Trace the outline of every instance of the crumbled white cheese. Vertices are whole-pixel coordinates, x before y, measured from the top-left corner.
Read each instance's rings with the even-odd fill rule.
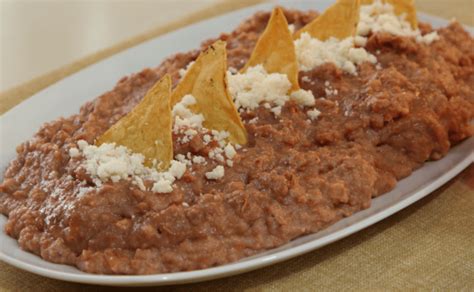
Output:
[[[375,0],[372,4],[366,5],[362,5],[360,9],[360,19],[357,28],[357,34],[360,36],[367,36],[371,33],[384,32],[399,36],[414,37],[418,43],[430,44],[439,39],[437,32],[433,32],[422,36],[420,29],[413,29],[410,23],[405,18],[406,14],[396,15],[393,6],[389,3],[383,3],[379,0]]]
[[[238,72],[238,70],[236,68],[232,67],[228,67],[228,71],[233,74],[239,73]]]
[[[154,183],[152,189],[152,191],[159,193],[169,193],[173,191],[172,183],[170,181],[162,179],[160,179],[160,180]]]
[[[309,117],[311,121],[313,121],[317,119],[321,113],[320,111],[316,109],[312,109],[307,112],[307,116]]]
[[[221,143],[225,142],[226,139],[230,136],[229,132],[225,131],[221,131],[213,130],[211,132],[213,136],[213,139],[218,142]]]
[[[276,106],[270,109],[270,111],[276,116],[277,116],[281,115],[282,107],[283,106]]]
[[[309,90],[299,89],[299,90],[292,92],[290,96],[290,99],[295,101],[299,104],[303,106],[314,106],[315,102],[315,99],[311,91]]]
[[[268,73],[261,64],[254,67],[251,67],[244,73],[231,74],[229,71],[227,75],[229,86],[229,90],[237,108],[242,112],[242,109],[247,110],[254,110],[262,104],[277,116],[281,114],[282,108],[287,101],[291,99],[304,106],[312,106],[314,103],[314,97],[311,91],[302,90],[302,89],[295,91],[289,95],[288,94],[291,88],[291,84],[286,75],[278,73]]]
[[[274,73],[268,74],[261,64],[256,66],[248,68],[247,73],[238,73],[234,75],[229,72],[227,76],[229,85],[229,90],[235,102],[236,108],[243,108],[253,110],[257,108],[261,103],[266,102],[281,106],[284,105],[289,98],[287,94],[291,88],[291,84],[285,74]]]
[[[222,154],[225,151],[222,149],[217,147],[212,149],[209,152],[208,157],[215,160],[222,162],[224,161],[224,158]]]
[[[185,143],[190,141],[194,136],[199,133],[195,130],[200,130],[203,128],[202,124],[204,120],[204,116],[201,114],[196,114],[191,111],[188,107],[196,104],[196,99],[191,95],[185,95],[180,102],[176,103],[172,110],[172,115],[174,119],[173,132],[177,134],[185,134],[180,142]]]
[[[365,37],[357,35],[357,36],[354,37],[354,44],[359,47],[365,47],[367,43],[367,40],[369,40]]]
[[[288,28],[291,34],[294,34],[295,32],[295,25],[294,24],[290,24],[289,23]]]
[[[258,119],[258,117],[256,117],[248,121],[248,124],[253,124],[257,123]]]
[[[197,155],[192,158],[192,162],[196,164],[204,164],[206,163],[206,159],[204,157]]]
[[[334,63],[339,68],[351,74],[357,74],[357,66],[365,62],[369,62],[375,64],[377,61],[376,57],[369,53],[363,48],[358,48],[354,47],[354,38],[350,37],[342,40],[331,38],[325,41],[321,41],[312,37],[307,33],[303,33],[300,38],[295,41],[296,52],[300,70],[304,71],[308,71],[326,63]]]
[[[190,61],[192,62],[188,63],[186,67],[179,70],[179,74],[181,78],[185,76],[190,67],[196,62],[194,61]]]
[[[72,158],[79,156],[80,154],[79,150],[77,148],[73,147],[74,148],[70,148],[69,151],[69,156]]]
[[[329,81],[325,81],[325,88],[324,88],[326,96],[328,97],[331,96],[336,95],[338,94],[338,90],[333,88],[330,82]],[[377,66],[380,64],[375,65]]]
[[[86,147],[90,145],[86,142],[88,141],[83,140],[79,140],[77,143],[77,145],[82,152],[85,148]]]
[[[169,170],[163,172],[159,172],[154,168],[145,167],[144,162],[145,159],[143,155],[131,152],[128,148],[112,143],[104,143],[99,146],[93,145],[89,145],[85,140],[80,140],[77,144],[85,159],[82,164],[82,166],[90,176],[95,184],[99,187],[105,182],[109,181],[116,182],[123,180],[128,180],[139,187],[142,190],[146,190],[144,183],[145,180],[150,180],[154,182],[153,186],[150,190],[161,193],[168,193],[173,191],[172,186],[176,179],[180,179],[186,171],[186,164],[175,160],[172,161]]]
[[[225,154],[227,158],[232,159],[234,158],[237,153],[235,149],[232,145],[232,144],[229,143],[224,149]]]
[[[439,36],[437,32],[435,31],[432,32],[425,35],[417,35],[416,38],[417,42],[426,44],[427,45],[428,45],[437,40],[439,40]]]
[[[171,160],[171,165],[169,171],[172,175],[178,179],[180,179],[184,174],[186,170],[186,165],[185,163],[173,160],[172,162]]]
[[[181,154],[177,154],[175,157],[176,160],[185,164],[188,166],[191,166],[193,162],[188,159],[187,159],[185,155]]]
[[[143,174],[145,171],[143,164],[144,160],[144,156],[140,154],[132,154],[126,147],[118,146],[117,147],[113,144],[105,143],[99,146],[89,145],[85,141],[81,140],[78,144],[86,160],[84,165],[86,172],[90,174],[92,178],[96,178],[105,181],[109,179],[113,181],[117,181],[121,179],[126,179],[130,176]],[[84,141],[87,145],[82,144]]]
[[[134,181],[132,183],[136,184],[138,186],[140,190],[145,191],[146,191],[146,186],[145,186],[142,178],[138,176],[136,176]]]
[[[206,145],[210,143],[212,140],[211,136],[207,134],[206,133],[203,137],[203,140]]]
[[[210,180],[217,180],[223,177],[225,172],[224,169],[224,167],[220,165],[217,165],[212,171],[208,172],[205,173],[206,178]]]
[[[300,70],[304,71],[308,71],[325,63],[333,63],[339,68],[351,74],[357,74],[357,66],[365,62],[369,62],[373,64],[377,63],[376,57],[365,50],[365,46],[367,42],[367,37],[370,33],[385,32],[392,34],[401,36],[414,37],[418,43],[430,44],[439,39],[437,32],[432,32],[425,35],[422,35],[419,29],[412,29],[411,24],[405,20],[405,15],[396,15],[393,6],[388,3],[383,3],[379,0],[375,0],[372,4],[361,6],[360,15],[360,20],[357,29],[357,34],[354,38],[350,37],[342,40],[331,38],[325,41],[321,41],[313,38],[307,33],[303,33],[295,43],[296,51]]]
[[[148,190],[159,193],[169,193],[173,191],[173,185],[175,181],[183,177],[188,166],[190,166],[194,163],[199,164],[207,164],[206,159],[201,156],[193,156],[189,151],[186,155],[180,154],[176,154],[176,160],[172,160],[170,167],[167,171],[159,172],[154,168],[150,168],[144,165],[144,155],[133,153],[127,148],[123,146],[118,146],[113,143],[105,143],[98,146],[90,145],[85,141],[81,140],[77,143],[79,149],[75,148],[70,148],[78,150],[78,155],[83,155],[85,159],[82,165],[98,188],[108,181],[116,182],[123,180],[127,180],[141,189],[146,192],[145,180],[150,181],[154,184]],[[232,158],[236,156],[236,151],[233,145],[229,143],[222,149],[218,147],[211,149],[215,159],[227,164],[229,166],[233,165]],[[217,179],[223,177],[224,171],[223,166],[218,166],[212,171],[206,174],[207,179]],[[229,133],[216,131],[213,135],[213,139],[218,140],[227,138]],[[224,153],[228,159],[224,159]]]

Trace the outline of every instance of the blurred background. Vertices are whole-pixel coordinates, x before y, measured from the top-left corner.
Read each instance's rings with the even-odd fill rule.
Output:
[[[109,47],[135,36],[206,9],[212,9],[217,5],[223,5],[230,2],[242,2],[243,0],[87,0],[0,0],[0,92],[18,85],[98,51]],[[435,14],[448,19],[455,17],[465,24],[474,25],[474,0],[415,0],[419,10]],[[451,4],[451,9],[439,8],[447,2]],[[263,2],[246,0],[243,2]],[[472,12],[466,15],[466,9]]]

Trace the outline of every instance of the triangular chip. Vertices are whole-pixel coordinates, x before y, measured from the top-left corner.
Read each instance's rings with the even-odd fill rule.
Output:
[[[242,145],[247,143],[247,134],[236,108],[228,91],[226,78],[227,66],[226,43],[222,41],[217,41],[201,54],[191,66],[172,94],[171,101],[171,106],[173,106],[182,99],[184,95],[190,94],[195,97],[197,104],[189,108],[197,113],[201,113],[204,117],[203,125],[208,129],[220,131],[229,131],[229,141]]]
[[[286,74],[292,86],[292,90],[299,90],[298,77],[298,67],[296,53],[292,35],[288,27],[288,23],[284,14],[281,8],[277,7],[273,11],[265,30],[261,35],[256,45],[248,62],[242,70],[244,73],[248,68],[261,64],[268,73],[277,73]]]
[[[398,15],[405,14],[405,18],[411,25],[413,29],[417,29],[418,28],[418,24],[415,5],[413,0],[383,0],[382,2],[391,4],[394,8],[396,14]],[[375,0],[361,0],[361,5],[368,5],[372,4]]]
[[[130,112],[111,127],[100,137],[96,140],[96,145],[107,143],[115,143],[126,147],[133,152],[142,154],[145,158],[145,164],[151,167],[156,160],[159,169],[164,170],[168,168],[173,157],[172,126],[172,120],[170,103],[171,89],[171,79],[169,75],[166,75],[151,88],[139,104]]]
[[[337,2],[331,6],[315,19],[298,31],[295,35],[295,39],[299,38],[302,33],[307,32],[314,38],[324,41],[332,37],[341,40],[355,35],[360,13],[360,0],[337,0]]]

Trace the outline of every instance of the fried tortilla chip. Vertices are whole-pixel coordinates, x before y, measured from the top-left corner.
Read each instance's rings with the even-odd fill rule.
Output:
[[[343,40],[342,39],[355,35],[360,13],[360,0],[337,0],[337,2],[331,6],[315,19],[298,31],[296,33],[294,37],[298,39],[302,33],[307,32],[314,38],[324,41],[332,37]]]
[[[405,18],[411,25],[413,29],[417,29],[418,28],[418,24],[415,5],[413,0],[383,0],[382,2],[391,4],[394,8],[396,14],[398,15],[405,14]],[[361,5],[368,5],[372,4],[375,0],[361,0]]]
[[[171,79],[169,75],[165,75],[162,79],[155,84],[147,93],[140,103],[130,112],[116,123],[97,139],[96,145],[107,143],[115,143],[126,147],[133,152],[141,154],[145,156],[145,165],[152,166],[156,160],[158,169],[165,170],[168,168],[173,157],[172,126],[172,119],[170,103],[171,89]]]
[[[296,53],[292,35],[288,27],[288,23],[284,14],[281,8],[277,7],[273,11],[265,30],[261,35],[256,45],[248,62],[242,70],[243,73],[250,67],[251,67],[261,64],[268,73],[277,73],[286,74],[292,86],[292,90],[299,90],[298,77],[298,67]]]
[[[171,102],[171,106],[173,106],[182,99],[183,96],[190,94],[195,97],[197,103],[189,108],[194,112],[203,114],[205,120],[203,124],[207,129],[222,131],[228,131],[230,135],[229,138],[230,142],[243,145],[247,143],[247,134],[245,129],[228,90],[226,77],[227,65],[227,60],[226,43],[222,41],[217,41],[201,54],[188,70],[186,74],[172,93]]]

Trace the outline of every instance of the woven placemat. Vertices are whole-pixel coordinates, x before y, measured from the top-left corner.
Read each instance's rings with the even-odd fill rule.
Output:
[[[474,164],[438,190],[422,200],[375,225],[337,242],[313,252],[279,264],[245,274],[202,283],[171,287],[143,288],[143,291],[170,290],[216,291],[265,290],[275,290],[284,291],[297,289],[306,291],[323,290],[439,290],[474,291]],[[151,31],[64,67],[0,94],[0,115],[43,88],[97,61],[144,41],[194,22],[257,2],[258,1],[224,1],[212,8]],[[123,290],[121,289],[77,284],[48,279],[25,272],[0,262],[0,291],[68,291]],[[417,1],[420,10],[450,18],[454,16],[466,24],[474,24],[474,0],[454,0],[450,1],[434,0]]]

